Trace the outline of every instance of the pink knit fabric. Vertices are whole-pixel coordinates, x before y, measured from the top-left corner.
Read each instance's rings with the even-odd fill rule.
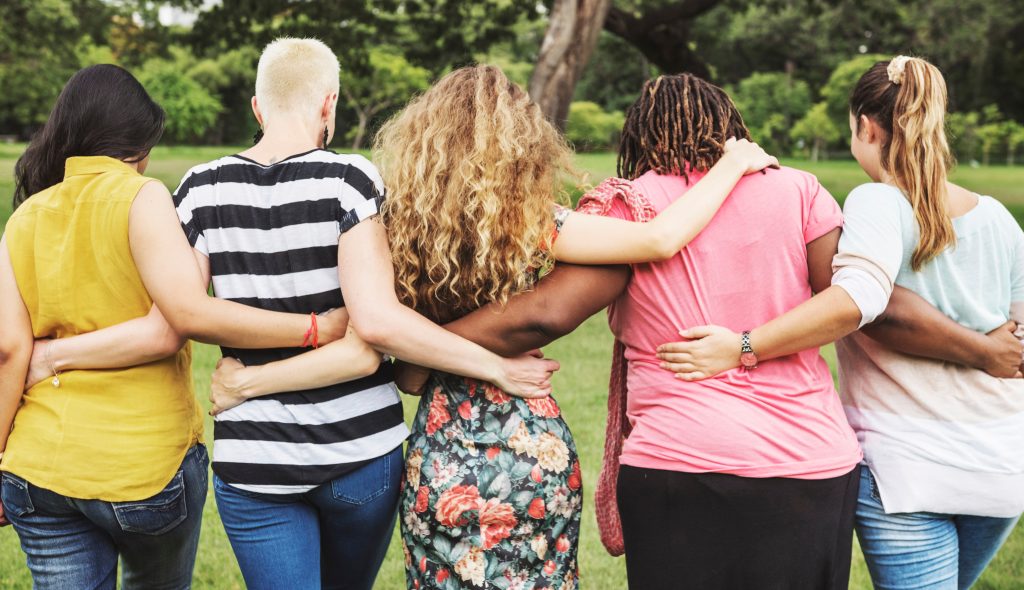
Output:
[[[609,389],[605,446],[602,466],[595,492],[596,513],[601,540],[607,551],[615,557],[624,554],[624,545],[621,521],[619,516],[616,491],[620,464],[619,459],[625,438],[629,435],[629,424],[626,418],[626,394],[627,362],[625,356],[625,346],[616,340],[613,350]],[[577,211],[581,213],[603,215],[608,213],[615,198],[621,199],[630,209],[634,219],[645,223],[656,217],[656,212],[644,196],[628,181],[617,178],[609,178],[581,198]]]

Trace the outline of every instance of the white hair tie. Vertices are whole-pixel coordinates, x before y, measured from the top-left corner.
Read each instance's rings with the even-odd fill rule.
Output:
[[[913,58],[901,55],[893,58],[887,67],[887,72],[889,80],[894,84],[898,85],[902,83],[904,78],[906,63]]]

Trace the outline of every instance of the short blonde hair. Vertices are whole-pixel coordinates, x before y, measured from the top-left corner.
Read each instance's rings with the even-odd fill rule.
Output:
[[[327,45],[317,39],[279,38],[266,46],[259,60],[255,88],[257,102],[265,117],[272,117],[276,114],[287,113],[308,113],[311,117],[319,110],[325,97],[338,92],[340,67],[337,57]]]

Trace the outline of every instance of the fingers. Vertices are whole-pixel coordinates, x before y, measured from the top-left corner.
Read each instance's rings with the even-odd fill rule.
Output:
[[[706,374],[702,372],[698,371],[678,373],[675,376],[676,379],[687,381],[694,381],[701,380],[707,378]]]
[[[660,367],[674,373],[689,373],[698,372],[699,368],[694,364],[690,362],[684,362],[682,363],[661,363]]]
[[[220,369],[223,364],[226,358],[222,357],[216,362],[215,369]]]
[[[683,337],[692,340],[700,339],[712,335],[714,330],[714,326],[706,326],[699,326],[683,330],[678,333]]]

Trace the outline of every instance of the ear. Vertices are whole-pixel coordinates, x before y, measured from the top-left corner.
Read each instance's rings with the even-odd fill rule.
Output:
[[[858,120],[859,134],[862,140],[868,143],[876,143],[881,137],[881,130],[876,122],[866,115],[860,115]]]
[[[321,118],[325,119],[329,119],[331,115],[335,110],[338,97],[338,93],[333,93],[326,96],[322,105]]]
[[[260,127],[263,127],[263,117],[260,109],[258,103],[257,99],[254,95],[251,99],[251,107],[257,122]]]

